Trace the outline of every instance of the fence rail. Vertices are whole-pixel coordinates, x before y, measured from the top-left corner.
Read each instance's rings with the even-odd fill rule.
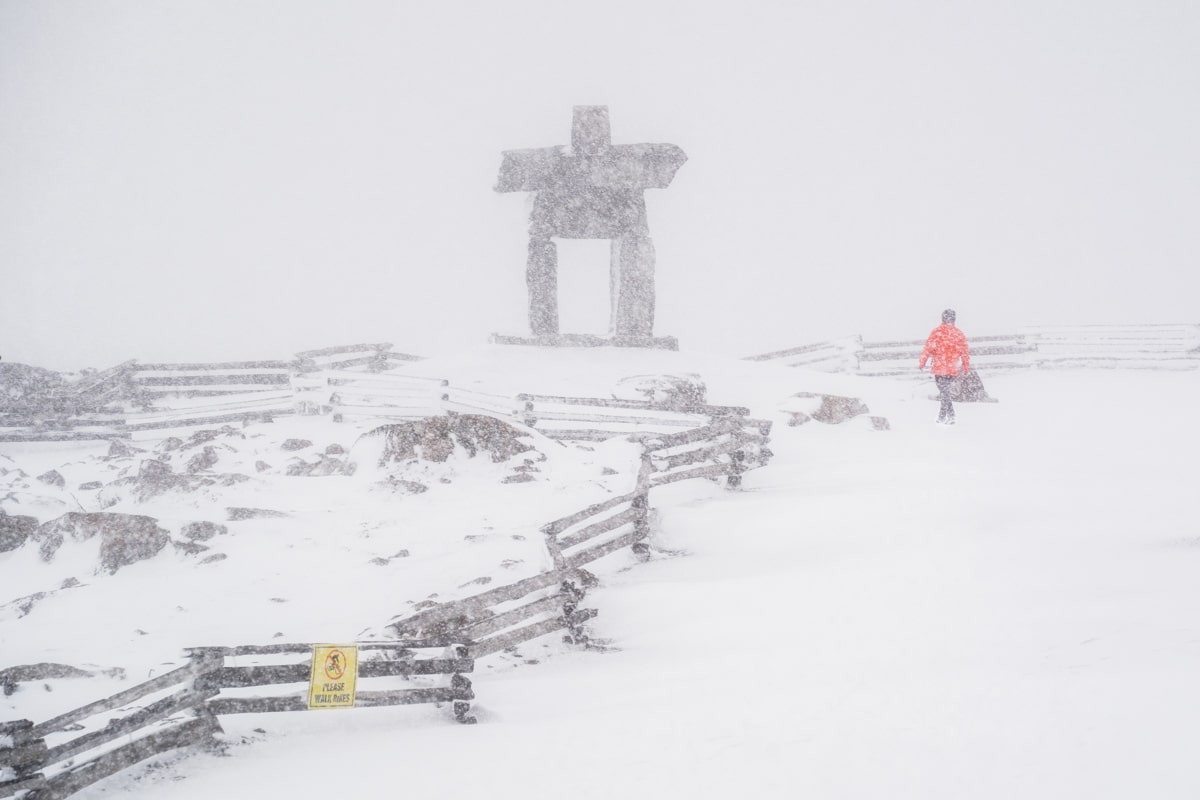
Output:
[[[1142,325],[1075,325],[1026,327],[1010,335],[969,337],[971,366],[993,371],[1032,369],[1101,368],[1191,370],[1200,368],[1200,324],[1146,324]],[[898,376],[913,375],[925,340],[864,342],[860,335],[754,356],[747,359],[827,372],[848,372],[868,376]]]

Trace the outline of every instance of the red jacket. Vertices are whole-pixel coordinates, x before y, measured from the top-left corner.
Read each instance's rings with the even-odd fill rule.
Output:
[[[969,352],[966,337],[956,326],[950,323],[943,323],[933,330],[927,339],[920,357],[919,368],[923,369],[927,361],[932,357],[932,371],[933,375],[952,376],[959,374],[958,363],[960,359],[963,373],[969,370]]]

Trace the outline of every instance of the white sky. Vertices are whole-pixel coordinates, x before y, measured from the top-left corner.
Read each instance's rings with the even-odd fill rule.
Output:
[[[303,349],[362,341],[392,341],[400,350],[430,355],[525,330],[524,259],[528,200],[492,192],[502,149],[567,144],[574,104],[609,104],[615,142],[675,142],[690,155],[670,189],[648,192],[651,231],[658,251],[658,335],[677,335],[685,349],[744,355],[845,334],[920,339],[951,304],[968,334],[1007,332],[1020,325],[1056,322],[1194,321],[1200,239],[1193,230],[1200,208],[1200,5],[1184,0],[1005,0],[1001,2],[573,2],[542,0],[417,3],[400,2],[0,0],[0,355],[61,370],[143,360],[282,358]],[[599,243],[569,243],[561,249],[564,331],[599,331],[607,317],[607,249]]]

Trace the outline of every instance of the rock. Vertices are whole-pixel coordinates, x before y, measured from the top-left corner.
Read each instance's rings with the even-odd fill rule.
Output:
[[[287,513],[268,509],[241,507],[226,507],[227,517],[228,521],[240,521],[249,519],[268,518],[285,518],[289,515]]]
[[[812,417],[808,414],[803,412],[790,412],[790,417],[787,424],[794,427],[799,426],[811,421]]]
[[[208,546],[189,541],[187,542],[181,542],[172,540],[171,544],[178,552],[182,552],[186,555],[197,555],[210,549]]]
[[[397,492],[405,494],[419,494],[428,490],[427,486],[418,482],[399,479],[391,476],[380,484]]]
[[[104,512],[87,513],[70,512],[39,527],[33,537],[39,541],[42,559],[49,562],[68,537],[75,541],[84,541],[100,536],[100,568],[112,574],[123,567],[152,557],[164,548],[170,539],[169,532],[158,526],[156,519],[146,516]]]
[[[5,552],[17,549],[23,545],[36,530],[38,526],[38,520],[33,516],[0,514],[0,552]]]
[[[65,488],[65,480],[60,473],[53,469],[37,476],[37,480],[49,485],[61,488]]]
[[[62,582],[59,589],[65,589],[74,588],[82,585],[79,580],[73,577],[69,577]]]
[[[417,459],[435,462],[446,462],[458,447],[462,447],[471,458],[485,451],[497,463],[534,449],[522,440],[527,433],[499,419],[480,415],[460,414],[452,416],[431,417],[423,420],[382,426],[364,435],[360,441],[369,437],[383,437],[384,445],[379,461],[381,466],[389,462],[401,462]]]
[[[180,535],[190,541],[206,541],[219,535],[224,535],[228,533],[227,526],[208,521],[195,521],[186,523],[181,527]]]
[[[255,464],[255,468],[257,472],[261,473],[271,469],[271,465],[261,460],[257,460]]]
[[[391,557],[392,559],[399,558],[406,558],[410,556],[410,552],[406,549],[401,549]]]
[[[857,416],[869,413],[868,407],[857,398],[826,394],[801,392],[792,397],[803,399],[820,399],[820,406],[810,414],[812,419],[825,424],[841,424]]]
[[[199,562],[201,564],[210,564],[222,561],[226,559],[227,555],[223,553],[215,553],[206,557]]]
[[[173,472],[170,464],[164,461],[153,459],[146,459],[139,464],[138,481],[155,482],[173,477]]]
[[[78,489],[82,491],[97,490],[103,488],[103,483],[99,481],[89,481],[79,485]]]
[[[293,459],[286,468],[285,475],[292,476],[319,477],[334,475],[353,475],[356,470],[356,465],[334,457],[322,455],[317,462],[310,463],[298,458]]]
[[[6,696],[14,694],[18,683],[56,679],[93,677],[95,673],[84,670],[70,665],[48,662],[20,665],[0,670],[0,683]]]
[[[112,459],[117,458],[131,457],[141,451],[133,447],[128,443],[120,439],[111,439],[106,458]]]
[[[304,439],[289,438],[281,444],[281,449],[291,452],[307,448],[312,446],[314,442]]]
[[[380,557],[377,557],[370,559],[369,563],[373,565],[380,566],[385,566],[389,564],[390,560],[386,558]]]
[[[183,446],[183,440],[177,437],[169,437],[161,441],[154,449],[155,452],[164,453],[176,450]]]
[[[503,478],[501,482],[505,484],[511,484],[531,482],[535,480],[535,476],[526,472],[521,472],[509,475]]]
[[[871,416],[869,419],[871,425],[871,429],[877,431],[886,431],[890,430],[890,423],[885,417]]]
[[[615,398],[648,401],[659,407],[667,409],[684,409],[706,405],[706,387],[700,376],[694,373],[647,375],[632,376],[619,380],[617,389],[613,394]]]
[[[344,455],[347,451],[342,445],[335,443],[327,446],[324,452],[328,455]]]
[[[216,450],[213,446],[209,445],[203,447],[202,451],[192,456],[187,462],[186,469],[188,473],[193,474],[209,470],[218,463],[219,457]]]

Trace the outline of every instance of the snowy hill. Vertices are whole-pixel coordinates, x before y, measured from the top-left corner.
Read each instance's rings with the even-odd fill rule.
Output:
[[[479,725],[464,729],[430,706],[222,718],[229,758],[201,755],[141,765],[77,795],[167,798],[389,796],[397,789],[423,797],[673,796],[860,797],[1191,797],[1200,785],[1188,768],[1200,651],[1193,558],[1198,554],[1189,448],[1200,428],[1190,411],[1200,398],[1197,373],[1037,372],[984,377],[999,404],[960,406],[958,428],[935,427],[929,385],[909,380],[864,379],[684,353],[491,347],[406,368],[483,391],[607,396],[631,374],[693,373],[702,376],[710,402],[744,406],[773,423],[770,466],[746,474],[743,492],[696,480],[656,490],[652,559],[642,565],[625,551],[597,562],[592,635],[608,649],[577,650],[549,636],[478,662],[473,676]],[[629,487],[637,452],[627,441],[571,446],[526,432],[529,454],[498,461],[457,452],[445,463],[380,467],[377,441],[359,438],[372,426],[298,417],[173,446],[146,437],[130,444],[145,451],[111,455],[106,444],[3,444],[4,511],[46,519],[71,510],[153,515],[172,541],[153,557],[109,572],[97,568],[99,541],[65,542],[47,563],[33,542],[0,555],[2,665],[57,661],[96,672],[94,677],[23,683],[0,703],[0,719],[42,719],[172,668],[187,646],[370,639],[391,619],[434,595],[444,600],[545,569],[539,525]],[[787,425],[790,398],[800,391],[858,396],[892,428],[878,432],[861,417],[840,425]],[[145,493],[138,465],[152,455],[195,481]],[[224,532],[186,537],[195,521],[224,526]],[[521,466],[535,466],[533,481],[504,482]],[[35,479],[53,468],[64,478],[60,488]],[[191,459],[216,455],[212,464],[189,474]],[[292,469],[335,462],[357,469]]]

